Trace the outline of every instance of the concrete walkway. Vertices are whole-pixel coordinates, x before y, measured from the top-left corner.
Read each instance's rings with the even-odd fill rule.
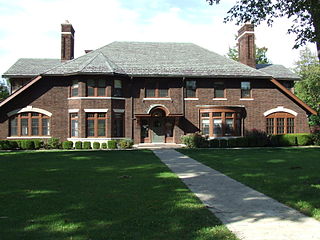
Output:
[[[320,222],[312,218],[306,216],[238,182],[172,149],[165,149],[161,150],[152,150],[172,171],[176,173],[179,177],[200,200],[240,239],[247,240],[320,240]]]

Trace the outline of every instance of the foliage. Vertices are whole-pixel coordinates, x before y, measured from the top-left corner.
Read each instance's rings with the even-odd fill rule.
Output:
[[[103,142],[102,144],[101,142],[101,148],[103,149],[107,149],[107,143]]]
[[[92,147],[94,149],[100,149],[100,143],[98,142],[93,142]]]
[[[91,149],[91,142],[85,141],[83,142],[82,143],[82,149]]]
[[[208,147],[208,143],[205,137],[198,133],[191,133],[186,135],[185,135],[181,137],[182,143],[186,145],[187,148],[197,148]]]
[[[62,144],[62,148],[65,149],[72,149],[73,147],[73,142],[71,141],[64,141]]]
[[[127,149],[132,148],[133,144],[133,141],[130,139],[131,140],[127,139],[121,139],[118,143],[119,148],[122,149]]]
[[[318,145],[319,147],[320,143],[320,131],[313,133],[312,136],[312,141],[314,145]]]
[[[256,47],[255,49],[256,53],[256,64],[269,64],[272,62],[267,58],[266,54],[268,50],[268,48],[264,47],[260,48]],[[227,55],[230,59],[237,61],[239,61],[239,54],[238,49],[236,46],[232,48],[230,46]]]
[[[267,134],[263,131],[255,129],[253,129],[249,131],[244,132],[247,139],[248,145],[251,147],[263,147],[267,145],[268,143],[268,138]]]
[[[310,49],[306,48],[305,50],[301,51],[300,56],[300,60],[296,64],[296,73],[301,77],[301,81],[296,82],[295,87],[295,92],[297,96],[318,112],[318,115],[310,115],[309,120],[310,125],[320,125],[320,118],[319,114],[320,110],[320,65],[317,61],[315,56],[311,53]]]
[[[0,150],[11,150],[11,148],[10,141],[6,140],[0,140]]]
[[[108,149],[116,149],[117,147],[117,141],[113,140],[109,140],[107,146],[108,144]]]
[[[313,144],[312,139],[312,134],[307,134],[308,133],[304,134],[296,134],[297,140],[297,144],[300,146],[312,145]]]
[[[0,83],[0,103],[1,101],[2,100],[8,97],[9,95],[9,93],[8,88]]]
[[[59,138],[51,138],[49,139],[48,139],[47,143],[47,147],[50,149],[57,149],[61,148],[61,144]]]
[[[294,48],[297,48],[309,42],[313,42],[317,43],[318,57],[320,61],[320,5],[320,0],[277,0],[273,1],[269,0],[260,1],[252,0],[238,0],[235,4],[228,12],[224,20],[225,22],[234,21],[238,24],[250,22],[256,25],[258,25],[265,20],[270,27],[272,25],[275,18],[286,17],[292,20],[292,25],[288,31],[290,33],[296,34],[296,38]],[[211,5],[214,3],[219,3],[221,0],[206,0]]]
[[[26,150],[31,150],[35,149],[35,145],[33,140],[19,140],[18,143],[18,145],[21,149]]]
[[[75,141],[75,149],[82,149],[82,142],[81,141],[77,141],[76,143]]]

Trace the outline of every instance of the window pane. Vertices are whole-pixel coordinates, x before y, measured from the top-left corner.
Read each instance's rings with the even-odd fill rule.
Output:
[[[231,112],[226,112],[225,115],[227,117],[233,117],[233,113]]]
[[[224,82],[215,82],[214,85],[214,98],[223,98],[225,97],[224,92],[225,87],[224,86]]]
[[[106,114],[104,113],[98,113],[98,118],[105,118]]]
[[[123,127],[123,118],[122,116],[118,116],[114,121],[114,129],[115,129],[114,133],[115,137],[123,137],[124,128]]]
[[[30,119],[32,120],[32,124],[31,135],[36,136],[40,135],[39,134],[39,119],[37,118],[33,118],[35,119]]]
[[[73,81],[71,89],[71,96],[78,96],[78,86],[79,88],[78,81],[77,80],[73,80]]]
[[[241,119],[237,118],[239,119],[236,119],[236,122],[237,126],[236,124],[235,135],[237,136],[241,136],[241,132],[242,126]]]
[[[294,118],[287,118],[287,133],[294,133]]]
[[[141,123],[141,138],[145,138],[149,137],[149,125],[147,120],[142,120]]]
[[[168,97],[168,89],[159,89],[159,97]]]
[[[49,135],[50,135],[50,122],[48,118],[43,118],[42,121],[42,135],[46,136]]]
[[[286,119],[282,118],[277,118],[277,134],[284,134],[284,120]]]
[[[155,89],[146,89],[146,97],[155,97]]]
[[[202,112],[201,117],[209,117],[209,113],[203,113]]]
[[[213,131],[214,135],[222,135],[222,119],[213,119]]]
[[[106,96],[106,88],[98,88],[97,95],[98,96]]]
[[[21,122],[21,135],[23,136],[28,135],[28,119],[23,119],[22,117]]]
[[[221,117],[221,112],[214,112],[213,115],[213,117]]]
[[[209,134],[210,120],[208,119],[202,119],[202,130],[201,128],[202,134],[206,135],[210,135]]]
[[[94,113],[88,113],[87,116],[89,118],[93,118],[94,117]]]
[[[16,117],[15,116],[12,120],[11,118],[10,125],[10,136],[17,136],[18,134],[18,129],[17,131],[18,127],[18,122]]]
[[[106,120],[99,119],[98,122],[98,136],[103,136],[107,135],[104,133],[106,133],[105,128],[106,124]]]
[[[87,83],[87,96],[94,96],[94,87],[95,83],[94,80],[88,80]]]
[[[250,91],[251,89],[250,82],[241,82],[241,98],[246,98],[250,97]]]
[[[94,136],[94,120],[87,120],[87,135],[88,137],[93,136]]]
[[[188,98],[192,97],[196,97],[196,81],[194,80],[187,80],[186,83],[186,97]]]
[[[32,117],[36,117],[40,115],[39,113],[31,113],[31,115]]]
[[[122,80],[114,80],[114,88],[122,88]]]
[[[99,79],[98,82],[98,87],[101,88],[105,88],[106,86],[106,80],[102,79]]]
[[[78,137],[78,120],[74,119],[75,120],[71,120],[71,136],[74,137]]]
[[[267,118],[267,128],[266,130],[267,134],[272,135],[270,134],[274,134],[274,119],[272,118]]]
[[[228,136],[233,135],[234,131],[234,128],[233,119],[226,119],[225,122],[226,125],[224,126],[226,127],[225,130],[225,135]]]

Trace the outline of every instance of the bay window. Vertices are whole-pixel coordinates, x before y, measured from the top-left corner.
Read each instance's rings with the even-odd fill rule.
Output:
[[[73,80],[72,83],[71,90],[71,94],[70,92],[71,97],[79,96],[78,95],[78,91],[79,93],[78,88],[79,90],[79,85],[77,80]]]
[[[114,83],[113,96],[117,97],[121,97],[123,96],[122,89],[122,80],[116,80],[118,79],[114,80]]]
[[[145,97],[148,98],[162,98],[169,97],[169,95],[168,82],[165,80],[148,80],[146,83]]]
[[[106,113],[87,113],[86,115],[86,119],[87,137],[106,137],[106,124],[107,118]]]
[[[86,96],[98,97],[102,97],[108,95],[106,94],[107,90],[106,91],[107,87],[106,81],[105,79],[89,79],[91,80],[87,80],[86,87]]]
[[[79,130],[78,115],[77,113],[74,113],[70,114],[70,121],[71,129],[70,127],[71,133],[71,137],[78,137],[79,135]]]

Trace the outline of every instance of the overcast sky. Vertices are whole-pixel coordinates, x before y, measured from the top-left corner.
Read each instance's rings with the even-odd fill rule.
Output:
[[[4,73],[18,58],[60,58],[60,24],[69,19],[75,30],[75,58],[83,55],[85,49],[96,49],[114,41],[148,41],[171,42],[191,42],[225,56],[229,47],[235,46],[235,35],[239,27],[232,23],[223,24],[223,18],[226,13],[235,2],[235,0],[224,0],[218,5],[209,6],[205,0],[94,0],[87,1],[76,0],[0,0],[0,74]],[[290,21],[282,19],[276,22],[272,28],[263,25],[256,27],[256,43],[258,47],[268,47],[268,58],[274,63],[282,64],[292,68],[299,55],[299,50],[293,50],[294,35],[287,35],[287,30],[290,25]],[[310,45],[313,50],[314,45]]]

